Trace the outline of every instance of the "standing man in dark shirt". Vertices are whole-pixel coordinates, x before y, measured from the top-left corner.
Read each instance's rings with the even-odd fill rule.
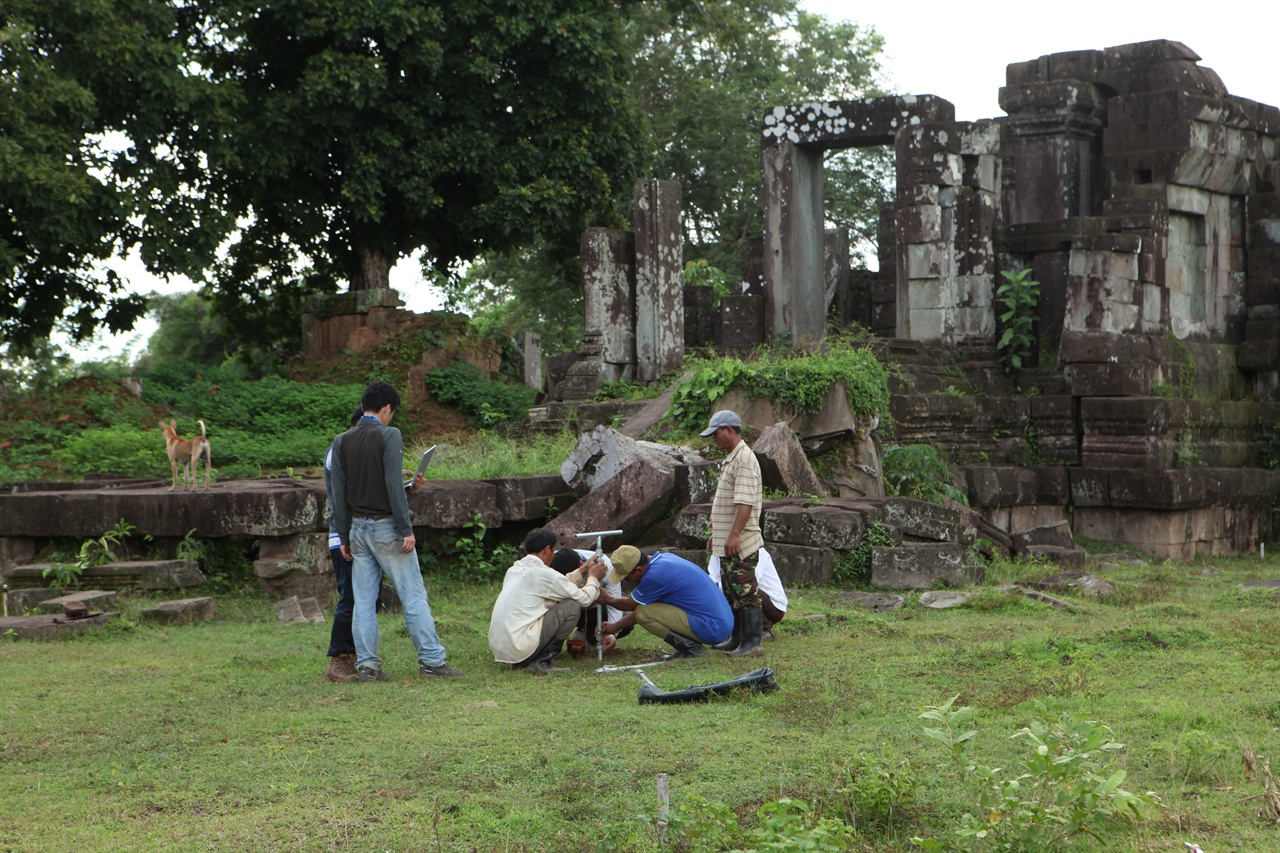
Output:
[[[331,477],[333,489],[333,516],[337,527],[343,556],[353,561],[352,580],[354,599],[352,630],[357,656],[357,673],[361,682],[387,680],[378,656],[379,642],[376,603],[384,571],[392,581],[402,602],[406,627],[417,652],[420,677],[459,676],[463,673],[445,663],[446,652],[439,641],[420,570],[412,524],[402,480],[403,442],[400,430],[388,426],[401,397],[389,383],[374,382],[365,389],[361,403],[363,415],[357,424],[334,440]]]

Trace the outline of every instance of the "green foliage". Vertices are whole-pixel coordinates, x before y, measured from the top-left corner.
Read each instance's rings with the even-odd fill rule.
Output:
[[[116,549],[121,549],[128,558],[128,539],[137,527],[121,518],[115,526],[98,537],[86,540],[82,543],[75,562],[69,564],[54,561],[42,572],[44,578],[54,577],[54,585],[61,587],[78,587],[81,576],[86,569],[111,563],[117,560]],[[144,539],[149,542],[152,536],[148,535]]]
[[[1039,294],[1039,283],[1030,278],[1031,270],[1025,269],[1017,272],[1001,271],[1004,282],[997,287],[996,300],[1005,310],[999,316],[1003,331],[997,342],[997,358],[1008,373],[1014,373],[1024,368],[1029,357],[1035,352],[1036,342],[1034,331]]]
[[[449,366],[429,371],[425,377],[432,397],[442,402],[454,404],[460,411],[469,416],[469,421],[474,428],[491,428],[506,421],[522,421],[528,417],[528,411],[534,400],[534,392],[526,386],[508,384],[488,379],[476,366],[460,360]]]
[[[1157,741],[1152,743],[1151,748],[1158,754],[1163,754],[1168,761],[1174,773],[1186,782],[1205,783],[1213,780],[1215,771],[1229,755],[1229,747],[1208,732],[1195,728],[1182,732],[1173,742]]]
[[[694,362],[688,365],[689,378],[678,383],[672,390],[671,407],[664,420],[687,431],[701,431],[711,412],[712,405],[731,388],[739,388],[751,397],[768,397],[777,404],[808,412],[818,412],[833,386],[844,385],[852,412],[856,415],[880,414],[888,411],[889,396],[886,371],[871,351],[834,338],[822,351],[811,354],[785,349],[764,349],[757,359],[749,362],[734,358]]]
[[[886,490],[892,495],[915,498],[941,504],[948,498],[964,505],[968,505],[967,495],[953,485],[949,469],[934,445],[892,445],[885,448],[883,462]]]
[[[740,851],[746,853],[809,851],[816,853],[839,853],[848,849],[855,836],[854,829],[836,817],[816,816],[804,801],[787,798],[766,802],[756,811],[756,825],[748,829],[742,827],[735,812],[725,804],[695,795],[686,797],[664,817],[646,810],[633,823],[606,827],[600,850],[637,849],[670,850],[686,853],[716,853],[720,851]]]
[[[69,564],[58,562],[53,562],[41,572],[44,579],[51,579],[50,585],[59,588],[78,588],[81,576],[86,567],[76,563]]]
[[[144,370],[154,361],[172,361],[206,365],[222,364],[233,354],[232,335],[225,320],[213,314],[209,301],[194,291],[167,295],[153,293],[148,296],[149,311],[157,322],[157,329],[148,340],[146,356],[139,361]]]
[[[903,762],[891,767],[878,766],[862,760],[845,771],[846,781],[837,791],[850,815],[846,820],[859,828],[891,829],[916,804],[921,785],[920,778],[908,762]]]
[[[490,530],[483,522],[481,514],[477,514],[460,529],[445,531],[418,552],[424,573],[462,583],[470,584],[487,582],[500,578],[519,557],[518,549],[506,544],[489,545],[485,542]]]
[[[609,400],[638,400],[651,399],[659,395],[663,390],[660,384],[640,385],[623,378],[616,380],[602,383],[594,399],[598,401]]]
[[[966,785],[978,787],[977,814],[966,813],[950,835],[912,840],[930,853],[945,851],[1007,851],[1011,853],[1050,853],[1078,849],[1088,850],[1108,842],[1113,832],[1124,823],[1141,818],[1157,802],[1153,794],[1137,795],[1120,788],[1127,774],[1122,770],[1112,771],[1108,754],[1124,748],[1112,739],[1112,730],[1082,716],[1066,714],[1054,720],[1041,702],[1033,702],[1039,717],[1013,735],[1029,748],[1021,763],[1024,772],[1014,778],[1002,778],[1000,769],[978,764],[969,760],[968,749],[978,732],[972,728],[973,708],[952,709],[958,695],[940,706],[929,706],[919,718],[938,725],[923,728],[923,734],[947,748]]]
[[[707,260],[694,260],[685,265],[683,273],[683,283],[687,285],[710,287],[713,293],[713,306],[718,306],[722,297],[730,293],[732,289],[732,283],[729,274],[722,270],[709,264]]]
[[[65,447],[55,451],[56,457],[66,470],[86,474],[115,474],[132,477],[169,477],[170,469],[162,437],[156,429],[146,430],[125,426],[90,428],[68,437]]]
[[[862,587],[869,585],[871,578],[871,555],[873,547],[888,547],[897,544],[897,539],[890,528],[879,522],[874,522],[868,528],[854,548],[837,557],[833,569],[833,578],[839,585]]]

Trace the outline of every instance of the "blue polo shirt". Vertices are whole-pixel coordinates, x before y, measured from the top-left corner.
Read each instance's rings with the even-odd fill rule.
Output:
[[[703,643],[712,644],[721,642],[730,636],[733,626],[733,614],[723,593],[703,570],[689,561],[669,553],[657,552],[649,558],[648,569],[631,595],[633,600],[642,605],[664,603],[682,609],[688,616],[691,629]]]

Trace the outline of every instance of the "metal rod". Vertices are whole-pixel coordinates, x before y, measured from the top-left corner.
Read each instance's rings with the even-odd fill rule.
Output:
[[[610,530],[581,533],[575,534],[576,538],[596,538],[596,559],[598,560],[603,557],[602,544],[603,536],[620,535],[624,534],[624,530]],[[597,635],[596,642],[598,662],[602,664],[603,660],[603,635],[602,631],[603,619],[603,606],[597,602],[596,606],[597,620]]]

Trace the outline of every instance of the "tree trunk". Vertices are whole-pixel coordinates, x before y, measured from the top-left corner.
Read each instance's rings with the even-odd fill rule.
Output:
[[[358,265],[351,283],[351,291],[389,288],[389,273],[393,260],[381,248],[361,241],[356,246]]]

